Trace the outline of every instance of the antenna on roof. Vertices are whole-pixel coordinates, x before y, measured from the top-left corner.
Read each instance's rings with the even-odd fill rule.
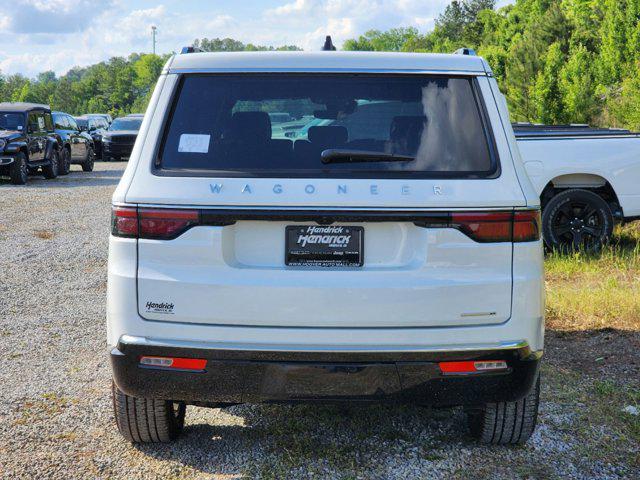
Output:
[[[322,51],[336,51],[336,47],[333,45],[332,40],[330,35],[327,35],[325,41],[325,42],[322,48]]]

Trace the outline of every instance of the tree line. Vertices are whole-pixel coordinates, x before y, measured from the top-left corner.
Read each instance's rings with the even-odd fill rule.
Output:
[[[495,10],[495,0],[460,0],[451,2],[437,19],[433,31],[422,35],[414,28],[399,28],[386,31],[372,30],[357,38],[346,41],[343,47],[348,50],[423,52],[452,52],[461,47],[473,48],[488,61],[508,102],[512,120],[551,123],[579,123],[640,129],[640,0],[516,0],[515,4]]]
[[[13,101],[40,103],[48,104],[54,109],[77,115],[88,113],[109,113],[115,116],[145,111],[157,79],[164,65],[171,54],[164,55],[142,54],[135,53],[125,57],[114,57],[107,61],[85,67],[74,67],[64,75],[58,77],[51,71],[40,73],[34,80],[20,74],[4,75],[0,72],[0,102]],[[297,47],[289,45],[277,47],[248,44],[229,38],[222,39],[216,38],[212,39],[204,38],[194,40],[194,45],[206,51],[248,51],[301,50]]]
[[[342,48],[347,50],[418,52],[452,52],[461,47],[471,47],[487,59],[508,102],[513,120],[552,123],[579,123],[640,129],[640,0],[518,0],[512,5],[496,9],[494,0],[453,0],[437,18],[433,31],[423,34],[413,27],[394,28],[386,31],[372,30],[346,41]],[[0,101],[31,101],[51,104],[53,108],[75,114],[89,112],[108,112],[116,115],[144,110],[158,75],[168,56],[133,54],[126,58],[118,57],[85,68],[75,67],[61,77],[46,71],[33,80],[20,75],[0,75]],[[195,39],[194,45],[208,51],[300,50],[294,45],[277,47],[248,44],[229,38]]]

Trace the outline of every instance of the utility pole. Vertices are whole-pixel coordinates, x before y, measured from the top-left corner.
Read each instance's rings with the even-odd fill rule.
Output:
[[[156,38],[157,28],[154,24],[153,26],[151,26],[152,33],[153,51],[154,56],[156,53]]]

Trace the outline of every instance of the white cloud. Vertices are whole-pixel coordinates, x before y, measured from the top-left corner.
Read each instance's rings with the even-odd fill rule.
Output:
[[[3,31],[21,34],[25,32],[33,33],[62,33],[83,31],[93,19],[96,2],[91,0],[16,0],[0,7],[0,14],[5,20]],[[101,9],[106,8],[111,8],[114,3],[114,0],[105,0],[100,4]]]
[[[191,11],[177,6],[180,2],[162,2],[150,8],[142,8],[137,0],[101,0],[98,5],[95,0],[0,0],[0,70],[5,73],[19,72],[32,77],[42,71],[50,69],[61,75],[75,65],[84,66],[118,56],[126,56],[133,52],[149,52],[151,48],[151,24],[158,27],[158,49],[160,53],[175,51],[199,38],[229,37],[256,44],[271,45],[296,44],[308,50],[318,50],[323,44],[325,35],[331,35],[338,48],[348,38],[356,37],[371,29],[386,29],[403,26],[414,26],[424,33],[433,27],[435,17],[444,10],[450,0],[282,0],[272,8],[255,10],[251,15],[242,15],[232,7],[222,8],[203,1],[208,10]],[[501,5],[510,0],[500,0]]]

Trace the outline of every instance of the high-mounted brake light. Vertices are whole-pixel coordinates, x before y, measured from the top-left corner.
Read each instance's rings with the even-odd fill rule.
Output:
[[[493,371],[499,371],[506,370],[508,366],[505,360],[485,360],[481,361],[463,361],[441,362],[439,364],[442,374],[462,374],[479,373]]]
[[[112,234],[116,236],[149,239],[171,239],[175,238],[191,227],[198,224],[200,216],[198,210],[184,209],[158,209],[127,207],[112,207]]]
[[[186,370],[201,371],[205,369],[207,361],[206,359],[198,359],[175,357],[142,356],[139,361],[140,365],[148,367],[167,368],[171,369]]]

